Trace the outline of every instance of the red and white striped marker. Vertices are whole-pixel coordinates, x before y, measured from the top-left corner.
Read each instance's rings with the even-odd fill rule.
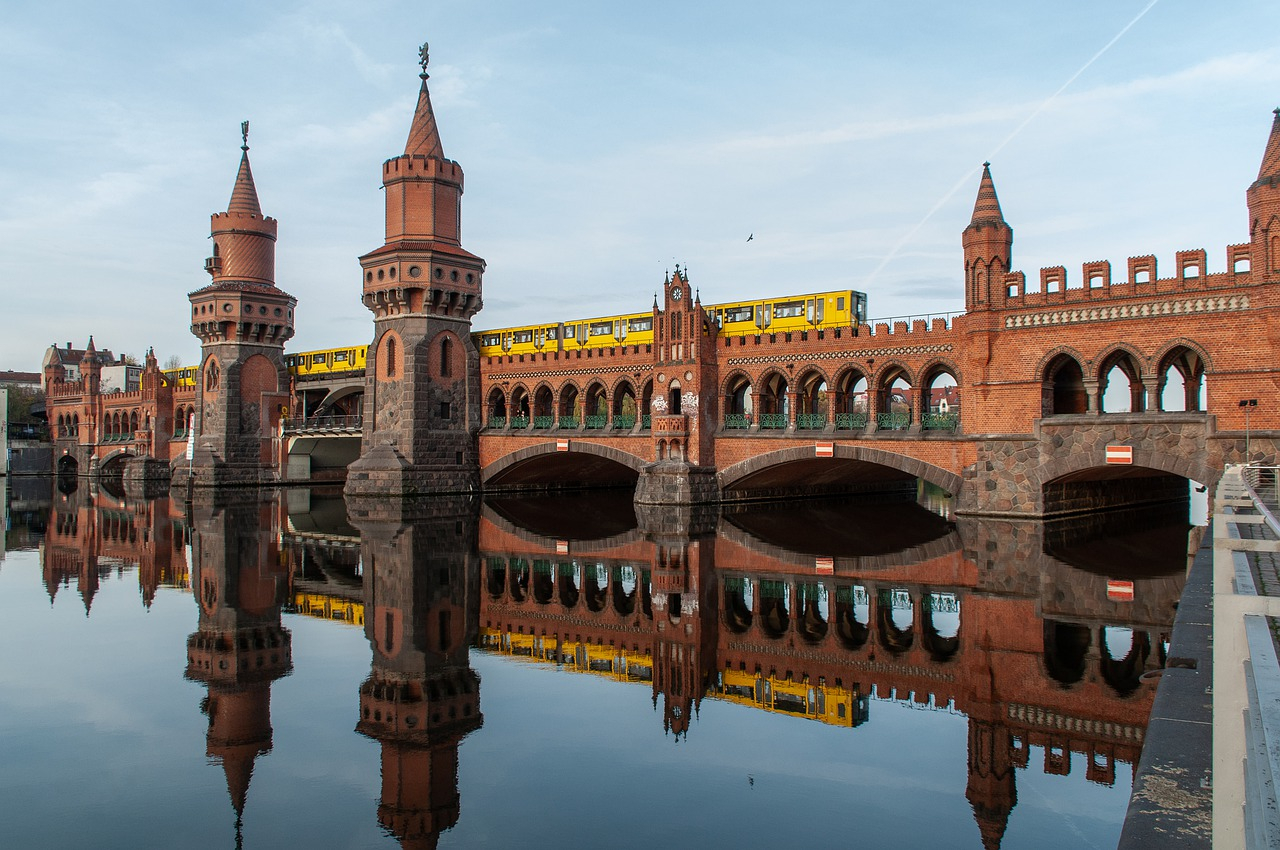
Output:
[[[556,445],[556,450],[559,452],[565,452],[569,451],[570,443],[569,439],[558,439]]]
[[[569,553],[569,541],[565,540],[556,540],[556,553],[559,554],[564,555]]]
[[[833,574],[834,570],[834,557],[815,557],[815,569],[817,573],[829,575]]]
[[[1113,445],[1106,446],[1106,463],[1111,464],[1132,465],[1132,455],[1133,450],[1131,446]]]
[[[829,458],[834,457],[834,444],[831,442],[820,442],[815,444],[815,456],[821,458]]]
[[[1119,601],[1131,602],[1134,598],[1134,585],[1132,581],[1116,580],[1107,580],[1107,595],[1110,600]]]

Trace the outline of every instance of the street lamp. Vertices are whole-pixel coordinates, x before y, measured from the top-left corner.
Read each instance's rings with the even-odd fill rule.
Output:
[[[1256,398],[1252,399],[1241,399],[1238,406],[1243,409],[1245,414],[1246,432],[1245,460],[1247,465],[1250,461],[1250,415],[1251,409],[1257,407],[1258,402]]]

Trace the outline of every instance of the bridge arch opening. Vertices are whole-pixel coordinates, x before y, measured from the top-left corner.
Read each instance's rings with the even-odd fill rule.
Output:
[[[829,390],[826,376],[818,369],[810,369],[802,374],[797,383],[797,397],[798,407],[796,420],[797,428],[805,430],[821,430],[826,426],[829,412]]]
[[[1082,414],[1088,411],[1088,397],[1084,382],[1084,374],[1079,362],[1069,354],[1063,353],[1053,358],[1044,370],[1042,384],[1042,412],[1045,416],[1065,414]]]
[[[638,409],[636,398],[636,392],[630,381],[624,379],[614,388],[612,402],[612,413],[613,425],[615,429],[630,429],[634,427],[637,421]]]
[[[886,369],[880,376],[877,392],[877,430],[908,430],[912,424],[915,392],[910,375],[903,366],[893,365]]]
[[[1140,365],[1136,356],[1126,349],[1118,349],[1106,357],[1102,362],[1098,375],[1100,395],[1103,413],[1137,413],[1145,410],[1145,394]]]
[[[584,421],[588,428],[604,428],[604,421],[608,414],[609,409],[607,396],[605,387],[598,381],[594,381],[586,388],[583,410]]]
[[[731,376],[724,386],[724,404],[725,418],[724,425],[726,429],[747,429],[750,425],[754,410],[754,405],[751,382],[748,376],[743,373],[739,373]]]
[[[1162,355],[1158,368],[1159,382],[1158,395],[1161,411],[1204,411],[1205,404],[1204,360],[1200,353],[1185,345],[1179,345]]]
[[[505,427],[508,422],[506,396],[500,387],[494,387],[490,392],[487,402],[488,415],[487,419],[490,427]]]
[[[578,388],[573,383],[566,383],[560,390],[557,412],[558,423],[561,428],[576,428],[581,420],[582,404]]]
[[[646,460],[611,446],[574,439],[557,439],[519,449],[486,466],[481,472],[484,489],[489,493],[567,491],[606,488],[634,488]]]
[[[956,430],[959,423],[961,404],[959,383],[952,369],[946,365],[938,364],[926,371],[925,378],[922,382],[923,392],[922,401],[922,426],[924,430]]]
[[[786,427],[789,414],[788,381],[782,373],[774,371],[764,376],[759,385],[759,424],[761,428],[782,429]]]

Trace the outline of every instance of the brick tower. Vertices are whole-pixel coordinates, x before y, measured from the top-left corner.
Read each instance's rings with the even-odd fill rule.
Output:
[[[266,483],[275,478],[271,470],[271,440],[288,400],[288,375],[283,356],[283,344],[293,336],[296,299],[276,287],[274,279],[274,253],[278,222],[262,214],[247,154],[248,121],[242,124],[242,159],[227,211],[211,215],[212,256],[204,263],[213,283],[188,295],[192,305],[192,333],[201,339],[202,349],[194,458],[190,465],[195,486],[215,486]],[[179,482],[186,474],[187,464],[179,462],[174,472]]]
[[[964,252],[966,291],[966,311],[990,309],[993,290],[1003,285],[1005,277],[1011,267],[1013,231],[1004,219],[997,196],[990,170],[990,162],[983,163],[983,172],[970,224],[965,228],[962,239]]]
[[[1250,223],[1251,260],[1250,269],[1257,281],[1280,281],[1280,108],[1277,108],[1257,179],[1247,190],[1247,201]]]
[[[386,208],[384,246],[361,257],[364,305],[374,313],[374,337],[368,349],[361,456],[348,470],[346,494],[360,496],[390,496],[473,491],[479,486],[477,436],[481,423],[478,352],[471,339],[471,319],[481,308],[481,279],[486,263],[460,246],[460,223],[463,171],[457,163],[445,158],[428,91],[427,45],[420,49],[422,71],[419,98],[403,155],[385,161],[382,171]]]
[[[687,273],[678,268],[664,280],[663,305],[654,304],[654,349],[656,380],[650,412],[656,461],[645,467],[637,485],[635,501],[639,504],[688,504],[715,501],[716,489],[713,448],[718,414],[718,385],[715,345],[718,329],[695,293],[691,293]]]

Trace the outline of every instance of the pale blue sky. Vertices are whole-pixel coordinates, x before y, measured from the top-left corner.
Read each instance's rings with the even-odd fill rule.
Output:
[[[369,341],[372,317],[360,304],[357,256],[382,245],[381,161],[402,151],[417,89],[416,47],[431,42],[432,93],[446,154],[464,167],[463,245],[488,260],[480,328],[646,309],[666,269],[686,264],[705,302],[847,287],[868,291],[873,317],[957,310],[963,303],[960,233],[969,220],[982,160],[990,159],[1004,213],[1015,231],[1014,266],[1035,279],[1040,267],[1106,259],[1122,270],[1127,256],[1154,253],[1168,272],[1176,250],[1205,247],[1211,272],[1223,270],[1225,245],[1248,240],[1244,190],[1255,177],[1280,90],[1280,3],[1260,2],[885,3],[459,2],[102,3],[9,0],[0,32],[0,369],[35,370],[48,343],[96,341],[117,351],[197,359],[198,341],[189,334],[187,293],[206,284],[209,214],[226,208],[237,164],[240,120],[251,120],[251,159],[264,212],[279,220],[278,284],[300,300],[294,351]],[[1129,25],[1129,29],[1052,100],[1045,102]]]

